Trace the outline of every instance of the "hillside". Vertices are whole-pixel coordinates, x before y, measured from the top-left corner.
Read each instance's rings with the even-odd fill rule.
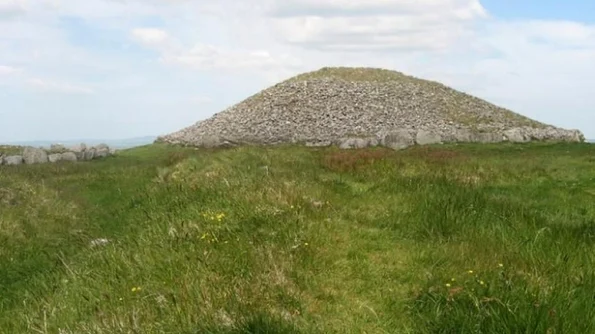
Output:
[[[163,142],[196,146],[230,146],[242,144],[265,144],[304,143],[308,145],[325,146],[335,144],[341,146],[353,146],[349,141],[359,140],[358,147],[382,145],[394,148],[402,148],[417,144],[449,142],[498,142],[505,141],[522,142],[534,140],[565,141],[585,141],[581,131],[560,129],[528,118],[488,102],[453,89],[440,83],[416,78],[399,72],[373,68],[324,68],[317,71],[302,74],[272,86],[246,99],[211,117],[174,133],[159,137],[156,142]]]
[[[122,151],[116,156],[96,161],[40,165],[0,166],[0,333],[235,333],[595,333],[595,253],[595,145],[574,143],[531,143],[524,145],[501,143],[413,147],[403,151],[375,148],[347,151],[333,147],[313,148],[295,146],[198,149],[158,144]]]

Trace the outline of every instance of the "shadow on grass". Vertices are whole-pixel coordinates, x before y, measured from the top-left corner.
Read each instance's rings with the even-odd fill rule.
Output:
[[[274,317],[268,314],[260,313],[262,314],[257,314],[246,319],[232,329],[223,327],[199,329],[193,333],[197,334],[201,333],[208,334],[299,334],[304,333],[299,330],[293,325],[282,320]]]

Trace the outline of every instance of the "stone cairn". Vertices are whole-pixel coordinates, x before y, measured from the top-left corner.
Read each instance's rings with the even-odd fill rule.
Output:
[[[80,144],[69,148],[59,144],[53,144],[49,149],[43,148],[27,147],[23,148],[21,155],[5,155],[0,152],[0,165],[42,164],[47,163],[55,163],[63,161],[69,162],[84,161],[89,161],[95,159],[104,158],[113,155],[116,151],[105,144],[100,144],[96,146],[90,147],[84,144]]]
[[[533,141],[564,142],[584,142],[584,136],[579,130],[560,128],[539,122],[437,82],[420,79],[394,71],[372,68],[325,68],[293,77],[268,88],[208,118],[173,133],[159,137],[156,141],[187,146],[208,147],[225,147],[241,145],[270,145],[287,143],[304,144],[308,146],[326,146],[335,145],[346,150],[380,145],[399,150],[415,145],[427,145],[445,143],[489,143],[508,142],[521,143]]]

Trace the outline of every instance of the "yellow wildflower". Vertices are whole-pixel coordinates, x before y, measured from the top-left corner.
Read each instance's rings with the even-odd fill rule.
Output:
[[[468,270],[469,275],[470,274],[473,274],[475,272],[472,270]]]
[[[502,267],[505,266],[501,263],[500,262],[498,266],[500,267]]]
[[[482,280],[480,280],[479,284],[480,282],[480,285],[485,285],[485,282]]]
[[[451,281],[454,282],[457,280],[455,278],[451,278]]]
[[[451,284],[450,283],[446,283],[445,286],[447,287],[451,287]]]

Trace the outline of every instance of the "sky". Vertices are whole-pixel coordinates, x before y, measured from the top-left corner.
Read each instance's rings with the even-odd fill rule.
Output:
[[[595,11],[595,2],[589,0],[266,0],[0,0],[0,142],[32,140],[94,138],[114,139],[167,134],[209,117],[278,82],[294,75],[328,66],[357,66],[386,68],[442,83],[545,123],[582,131],[589,138],[595,138]]]

